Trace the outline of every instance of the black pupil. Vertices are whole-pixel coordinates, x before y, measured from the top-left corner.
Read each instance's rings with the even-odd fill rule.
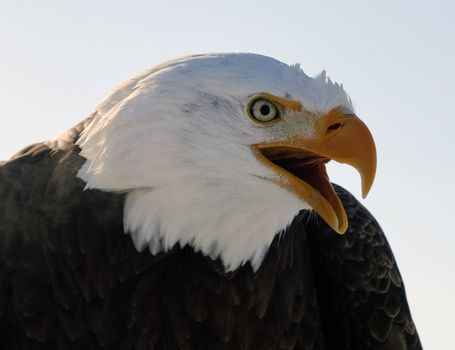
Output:
[[[260,111],[262,115],[268,115],[270,112],[270,107],[267,105],[263,105],[260,107]]]

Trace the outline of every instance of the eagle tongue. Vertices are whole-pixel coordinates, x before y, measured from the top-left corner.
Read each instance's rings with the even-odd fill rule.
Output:
[[[307,183],[316,190],[329,202],[338,216],[337,208],[338,206],[338,198],[331,184],[326,168],[325,163],[329,160],[319,157],[311,157],[312,159],[308,158],[305,163],[296,162],[292,167],[287,168],[288,171]]]
[[[327,201],[334,213],[338,221],[338,227],[343,226],[344,219],[346,215],[342,204],[331,184],[325,165],[330,159],[317,154],[299,149],[284,147],[272,148],[266,150],[266,156],[277,165],[281,167],[313,188],[316,194],[321,196]],[[317,212],[318,210],[314,208]]]
[[[338,228],[344,228],[340,231],[344,232],[347,227],[347,222],[346,213],[343,205],[340,199],[336,193],[331,183],[327,173],[325,163],[320,163],[315,166],[309,171],[307,176],[302,177],[301,179],[306,182],[312,187],[320,193],[321,195],[330,205],[335,214],[338,221]]]
[[[334,189],[331,184],[330,179],[327,173],[326,167],[324,163],[319,163],[312,168],[307,177],[303,177],[302,179],[319,192],[331,205],[337,214],[338,215],[337,209],[338,205],[338,197]]]
[[[283,186],[294,191],[312,207],[329,225],[333,229],[339,233],[344,233],[347,228],[347,217],[342,203],[333,188],[327,174],[325,165],[330,159],[323,156],[298,147],[278,145],[268,145],[255,148],[256,152],[260,159],[286,179]]]

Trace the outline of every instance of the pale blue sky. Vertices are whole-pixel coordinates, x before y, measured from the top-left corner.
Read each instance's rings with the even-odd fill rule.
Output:
[[[330,77],[343,83],[353,100],[358,114],[370,128],[376,140],[379,158],[377,179],[370,195],[364,202],[381,223],[389,239],[404,276],[412,309],[424,346],[428,349],[451,350],[455,348],[453,337],[455,306],[455,236],[453,226],[455,190],[451,180],[455,177],[454,156],[455,100],[455,5],[450,1],[280,1],[136,1],[48,1],[0,0],[0,159],[5,159],[28,144],[49,138],[78,122],[92,111],[94,106],[119,82],[151,66],[181,55],[214,51],[246,51],[269,55],[288,63],[300,62],[304,70],[311,76],[326,68]],[[332,179],[350,189],[360,198],[360,182],[356,173],[347,167],[335,164],[328,169]]]

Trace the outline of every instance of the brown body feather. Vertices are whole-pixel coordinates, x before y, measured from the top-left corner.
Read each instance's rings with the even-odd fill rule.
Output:
[[[402,282],[391,251],[376,221],[355,199],[342,189],[338,189],[352,223],[346,236],[338,236],[317,218],[308,219],[307,213],[302,212],[288,229],[275,239],[260,269],[255,273],[248,264],[231,273],[225,273],[222,264],[193,251],[190,247],[175,247],[170,251],[153,257],[148,251],[137,253],[129,236],[123,233],[123,214],[124,194],[93,190],[83,191],[84,183],[75,176],[84,160],[78,154],[78,148],[74,146],[64,151],[54,152],[41,144],[27,149],[0,167],[0,349],[155,349],[159,350],[182,349],[212,350],[221,349],[261,350],[284,349],[420,349],[418,337],[407,306]]]

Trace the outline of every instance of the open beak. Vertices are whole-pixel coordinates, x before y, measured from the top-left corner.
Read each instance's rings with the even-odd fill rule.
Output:
[[[376,148],[370,131],[359,118],[352,114],[347,114],[338,109],[334,109],[316,122],[317,137],[311,139],[295,138],[275,143],[253,145],[253,152],[260,161],[280,175],[276,180],[279,185],[292,191],[310,205],[327,223],[332,229],[341,234],[347,230],[348,224],[347,216],[341,201],[333,189],[326,171],[325,165],[328,161],[333,160],[350,165],[357,169],[361,176],[363,198],[367,195],[373,183],[376,170]]]

